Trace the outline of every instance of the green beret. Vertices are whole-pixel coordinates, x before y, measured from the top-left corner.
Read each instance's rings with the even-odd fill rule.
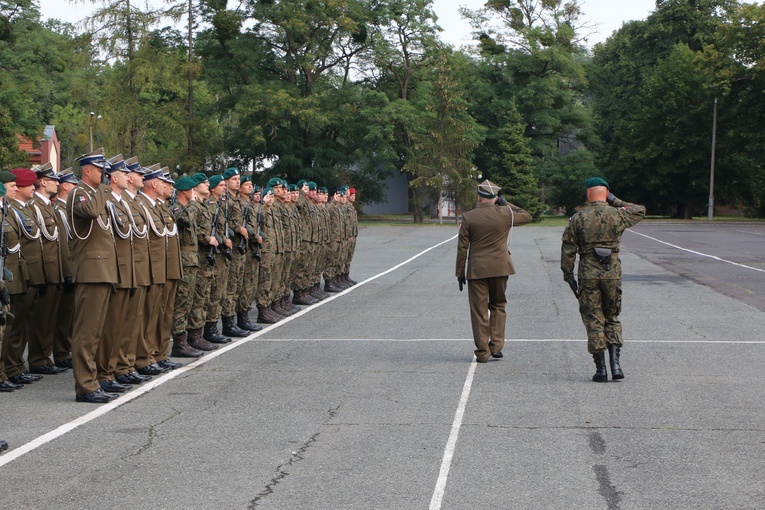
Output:
[[[6,188],[4,184],[2,183],[0,183],[0,198],[5,196],[6,192]]]
[[[289,184],[288,186],[288,190],[291,192],[300,190],[296,184]]]
[[[297,186],[298,188],[302,188],[303,185],[308,183],[308,181],[303,179],[298,181]]]
[[[198,184],[194,178],[190,176],[183,176],[177,180],[173,185],[176,190],[181,191],[186,191],[191,189],[197,186]]]
[[[6,171],[0,171],[0,183],[6,184],[4,183],[6,183],[15,181],[17,177],[16,175],[10,172]]]
[[[195,181],[197,186],[198,185],[208,180],[208,178],[206,174],[200,172],[193,175],[192,177]]]
[[[267,186],[273,188],[278,186],[282,186],[282,181],[279,177],[274,177],[268,181]]]
[[[263,197],[267,195],[268,194],[274,194],[274,190],[273,187],[269,186],[268,186],[264,188],[261,193],[261,197]]]
[[[240,174],[239,169],[234,167],[229,167],[231,168],[226,169],[222,176],[223,180],[227,180],[235,176]]]
[[[282,179],[281,181],[281,185],[286,188],[288,187],[288,183],[287,181]]]
[[[328,192],[326,187],[322,187],[318,188],[318,190],[320,193],[324,193],[326,194]]]
[[[308,184],[309,190],[315,190],[317,189],[317,185],[315,182],[311,181],[309,181]]]
[[[216,175],[209,177],[208,181],[209,181],[210,185],[210,189],[212,189],[218,186],[224,179],[222,175]]]
[[[586,189],[593,187],[599,186],[603,186],[610,190],[610,187],[607,182],[603,179],[599,177],[593,177],[585,180],[585,185]]]
[[[252,182],[252,176],[250,175],[245,175],[241,177],[241,183],[250,182]]]

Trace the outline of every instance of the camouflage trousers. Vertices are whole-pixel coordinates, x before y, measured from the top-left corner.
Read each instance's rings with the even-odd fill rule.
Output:
[[[273,302],[272,282],[274,275],[274,265],[278,254],[271,252],[261,252],[261,259],[259,267],[256,297],[257,306],[268,306]]]
[[[247,254],[238,253],[235,248],[232,252],[232,260],[229,262],[227,287],[222,299],[222,307],[221,314],[224,316],[233,316],[236,311],[236,306],[243,283],[245,263]]]
[[[290,290],[290,284],[292,276],[291,270],[292,268],[292,263],[295,251],[288,251],[284,253],[281,270],[281,277],[278,285],[276,291],[275,299],[278,299],[285,295],[289,294]]]
[[[618,319],[621,309],[621,298],[622,294],[621,281],[616,279],[602,280],[593,279],[580,281],[579,300],[579,310],[584,324],[587,330],[588,342],[588,352],[593,353],[605,350],[610,343],[619,346],[623,345],[621,324]]]
[[[329,244],[327,253],[326,264],[324,272],[326,277],[332,278],[340,274],[342,260],[342,247],[343,243],[339,241],[334,241]]]
[[[193,302],[188,319],[188,329],[198,329],[203,328],[206,321],[206,311],[209,307],[210,303],[210,293],[214,278],[215,271],[215,267],[208,262],[200,251],[200,260],[202,261],[197,269],[196,281],[194,287]]]
[[[206,310],[206,322],[217,322],[220,317],[223,298],[227,290],[229,261],[220,253],[216,255],[216,261],[212,280],[211,284],[209,304]]]
[[[323,273],[325,280],[330,277],[326,274],[328,263],[331,243],[319,243],[317,247],[315,283],[320,281]]]
[[[198,267],[194,266],[183,266],[183,277],[178,283],[175,298],[175,303],[173,311],[172,330],[173,338],[176,334],[185,332],[189,327],[189,317],[195,297],[195,291],[197,279]]]
[[[349,274],[350,272],[350,267],[354,252],[355,252],[356,241],[356,237],[350,237],[347,242],[347,245],[341,271],[342,273]]]
[[[292,288],[297,290],[304,289],[311,286],[313,282],[312,279],[314,272],[315,261],[316,243],[312,243],[308,241],[302,241],[300,255],[295,260],[293,267],[294,276],[293,281]]]
[[[244,272],[241,291],[237,300],[236,312],[247,312],[251,310],[252,304],[255,300],[257,295],[260,263],[257,259],[252,256],[252,252],[247,251],[245,261]]]

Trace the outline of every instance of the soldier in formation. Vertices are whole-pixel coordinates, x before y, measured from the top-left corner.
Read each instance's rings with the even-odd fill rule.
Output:
[[[31,170],[20,168],[1,173],[4,269],[0,290],[0,322],[6,321],[0,352],[0,392],[15,391],[44,377],[73,369],[77,402],[103,403],[160,374],[181,366],[170,357],[198,358],[237,337],[245,337],[296,312],[356,283],[348,277],[357,230],[351,187],[334,188],[330,206],[326,189],[306,180],[292,185],[279,178],[271,179],[263,189],[234,167],[208,178],[204,173],[181,176],[176,183],[162,165],[142,166],[137,158],[118,155],[107,159],[101,150],[79,157],[80,179],[69,169],[57,175],[48,163]],[[249,319],[254,305],[257,309],[257,320]]]
[[[619,256],[621,234],[627,229],[642,220],[646,211],[645,207],[623,201],[610,192],[610,186],[601,178],[595,177],[586,180],[585,185],[588,205],[571,217],[562,237],[561,266],[564,278],[578,299],[580,315],[587,331],[588,341],[588,351],[593,357],[596,367],[593,382],[607,382],[608,378],[605,359],[606,349],[609,354],[612,379],[616,380],[625,378],[620,363],[620,351],[623,344],[621,324],[618,319],[621,308],[622,293],[621,284],[622,271]],[[578,282],[574,275],[577,254],[579,256],[578,271]]]

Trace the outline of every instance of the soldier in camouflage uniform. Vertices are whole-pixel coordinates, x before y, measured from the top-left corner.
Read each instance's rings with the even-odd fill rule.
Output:
[[[193,300],[195,304],[191,309],[188,319],[188,342],[191,347],[203,351],[210,351],[219,348],[214,344],[204,338],[202,332],[206,325],[206,311],[209,306],[211,288],[214,282],[216,258],[214,252],[223,241],[217,232],[213,236],[213,219],[217,205],[215,201],[210,198],[209,182],[205,173],[198,173],[191,177],[196,184],[195,189],[196,199],[189,204],[189,208],[194,211],[197,226],[198,268]],[[219,333],[215,334],[209,333],[208,337],[220,342],[228,340]]]
[[[237,316],[237,325],[242,329],[249,331],[260,331],[262,327],[250,321],[249,314],[257,293],[260,261],[260,244],[263,240],[258,237],[258,224],[260,208],[260,187],[253,187],[252,176],[243,176],[241,180],[240,194],[244,197],[250,197],[243,216],[244,225],[248,232],[243,280],[236,306]]]
[[[314,272],[318,230],[318,221],[316,207],[308,197],[310,191],[308,181],[302,180],[297,184],[298,192],[293,194],[293,201],[300,217],[300,243],[301,247],[300,254],[294,267],[295,278],[293,282],[294,295],[292,303],[300,305],[311,305],[319,302],[319,298],[311,295],[310,290],[313,283],[312,278]]]
[[[612,379],[622,379],[624,375],[620,366],[620,349],[623,344],[621,324],[618,319],[621,308],[621,264],[619,259],[620,239],[623,232],[643,219],[646,211],[645,207],[620,200],[612,194],[606,181],[600,178],[591,178],[586,181],[588,206],[576,213],[571,219],[563,234],[561,253],[561,267],[566,281],[578,297],[580,313],[588,334],[588,350],[593,356],[597,370],[592,381],[603,382],[608,381],[605,360],[605,349],[609,350]],[[579,284],[574,277],[574,270],[577,253],[579,256],[578,275]]]
[[[325,272],[325,292],[340,292],[349,286],[340,280],[340,266],[343,249],[344,238],[346,233],[345,228],[345,218],[342,206],[342,190],[332,189],[329,194],[329,201],[327,205],[327,209],[330,217],[330,243]]]
[[[323,274],[325,282],[325,287],[329,278],[327,271],[328,262],[330,258],[331,234],[331,220],[328,208],[328,193],[326,187],[321,187],[317,189],[316,199],[317,209],[319,220],[319,241],[315,281],[319,283],[319,289],[321,289],[320,283]],[[324,290],[324,295],[328,295]]]
[[[196,180],[189,176],[183,176],[174,185],[176,192],[176,201],[171,207],[171,211],[175,219],[178,229],[178,239],[180,243],[180,253],[183,270],[183,275],[178,283],[173,311],[172,332],[173,343],[171,355],[175,357],[184,357],[197,358],[202,356],[204,352],[189,346],[188,341],[189,317],[194,299],[194,295],[199,267],[198,247],[198,234],[195,210],[189,206],[195,201],[195,188],[197,184]]]
[[[247,200],[241,197],[239,193],[241,183],[239,169],[231,167],[224,172],[223,177],[226,182],[226,214],[232,242],[234,246],[231,251],[232,256],[228,268],[228,279],[221,303],[221,317],[224,335],[232,337],[245,337],[249,335],[249,331],[243,329],[238,326],[235,318],[236,306],[244,275],[246,245],[249,234],[243,224],[243,211],[247,204]],[[244,238],[244,251],[236,248],[241,245],[242,238]]]
[[[274,215],[272,205],[274,201],[274,190],[271,186],[264,188],[261,194],[261,206],[260,213],[262,221],[261,226],[261,234],[262,242],[256,301],[258,313],[257,323],[273,324],[285,317],[275,312],[271,307],[274,298],[273,289],[273,281],[275,273],[272,269],[272,265],[275,261],[278,249],[280,227]]]
[[[212,280],[209,303],[206,309],[206,320],[203,338],[211,342],[227,343],[231,341],[228,335],[222,336],[216,327],[221,313],[221,305],[227,289],[229,264],[232,256],[233,241],[228,237],[226,225],[226,214],[227,200],[225,182],[222,175],[215,175],[209,178],[211,197],[218,211],[216,228],[216,232],[222,241],[215,256],[214,276]]]
[[[348,211],[349,241],[346,250],[345,259],[343,267],[343,276],[344,280],[354,286],[357,282],[355,280],[351,279],[349,275],[351,262],[355,251],[356,243],[356,239],[358,235],[358,221],[357,212],[354,204],[356,196],[356,192],[355,188],[349,188],[347,191],[347,202],[346,206]]]
[[[284,182],[279,178],[272,178],[268,183],[268,187],[272,189],[274,197],[273,203],[268,209],[272,223],[271,233],[274,243],[273,257],[270,266],[271,275],[270,280],[270,287],[267,291],[271,298],[270,311],[281,318],[286,317],[287,311],[279,307],[282,295],[281,290],[287,247],[290,237],[285,224],[285,214],[283,210],[285,207],[280,199],[287,191]]]

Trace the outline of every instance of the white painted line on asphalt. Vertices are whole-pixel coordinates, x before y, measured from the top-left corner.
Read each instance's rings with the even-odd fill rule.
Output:
[[[704,257],[709,258],[743,268],[765,273],[765,269],[756,268],[728,260],[715,256],[696,251],[676,245],[655,238],[632,230],[627,230],[627,232],[644,237],[665,245],[690,253]]]
[[[13,448],[0,456],[0,468],[22,456],[55,439],[147,393],[157,387],[188,371],[200,366],[246,343],[303,315],[316,308],[334,300],[365,284],[392,272],[434,249],[455,239],[456,235],[444,241],[428,248],[397,265],[385,271],[363,281],[314,305],[305,308],[297,313],[263,329],[256,333],[211,352],[194,361],[142,385],[108,403],[101,405],[96,409],[65,424],[19,447]]]
[[[430,510],[440,510],[445,490],[447,480],[455,449],[465,410],[471,389],[474,376],[477,364],[474,359],[470,365],[461,396],[455,415],[450,434],[447,442],[442,460],[439,475],[429,507]]]
[[[457,338],[453,339],[433,338],[416,338],[406,339],[384,338],[329,338],[325,339],[309,338],[284,338],[280,339],[262,339],[261,343],[272,342],[276,343],[283,342],[306,342],[310,343],[329,342],[346,342],[417,343],[424,342],[428,343],[439,342],[456,342],[473,343],[473,338]],[[662,340],[640,339],[627,339],[626,343],[644,343],[648,344],[652,343],[673,344],[723,344],[727,345],[742,344],[760,344],[765,345],[765,340]],[[546,338],[542,339],[506,339],[505,343],[586,343],[587,339],[559,339]]]

